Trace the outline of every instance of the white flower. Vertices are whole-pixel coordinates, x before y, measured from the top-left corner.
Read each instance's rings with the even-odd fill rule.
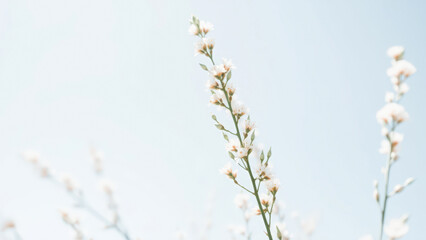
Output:
[[[388,237],[392,240],[397,239],[402,237],[408,232],[409,228],[407,224],[406,225],[407,218],[403,216],[403,217],[398,218],[394,219],[391,219],[387,225],[385,226],[384,231]]]
[[[116,186],[115,183],[114,183],[108,179],[101,179],[99,182],[99,186],[101,190],[102,191],[107,194],[110,195],[116,190]]]
[[[388,76],[391,77],[398,77],[402,75],[403,75],[406,77],[408,77],[416,72],[416,69],[413,64],[405,60],[398,60],[393,63],[392,67],[390,67],[387,71]]]
[[[379,148],[379,153],[384,154],[389,154],[391,149],[389,142],[390,141],[384,140],[382,140],[380,150]]]
[[[273,178],[272,172],[270,167],[263,164],[260,164],[256,170],[257,174],[258,174],[259,178],[266,180],[269,180]]]
[[[233,171],[231,163],[227,163],[220,171],[221,173],[226,175],[227,176],[232,179],[235,179],[237,176],[237,171]]]
[[[246,114],[247,113],[247,109],[241,102],[237,102],[233,101],[231,104],[233,110],[232,114],[237,115],[235,116],[240,117]]]
[[[207,82],[206,84],[207,88],[213,90],[213,89],[217,89],[219,85],[218,84],[216,80],[212,78],[210,78]]]
[[[202,39],[195,43],[195,56],[199,54],[202,54],[207,55],[207,48],[212,49],[214,46],[214,40],[212,39],[206,38],[202,38]]]
[[[236,157],[241,159],[247,157],[249,148],[245,147],[239,147],[237,148]]]
[[[226,89],[226,90],[230,96],[233,96],[236,90],[234,86],[231,84],[227,84]]]
[[[209,49],[213,49],[214,45],[215,44],[214,39],[208,38],[203,38],[203,40],[205,44]]]
[[[244,129],[246,133],[248,133],[255,128],[255,126],[254,122],[250,121],[252,120],[247,119],[244,121],[243,128]]]
[[[11,220],[8,220],[3,223],[1,228],[0,229],[2,231],[4,231],[8,229],[12,229],[16,227],[16,226],[15,222]]]
[[[397,85],[401,84],[400,83],[400,79],[397,77],[391,77],[391,79],[390,79],[392,84]]]
[[[231,151],[236,152],[239,147],[240,149],[240,143],[238,139],[230,139],[226,146],[226,150],[229,151]]]
[[[192,35],[198,36],[196,35],[200,34],[200,30],[197,25],[193,24],[191,24],[188,30],[188,32]]]
[[[266,187],[268,190],[269,191],[274,194],[277,192],[280,186],[280,182],[278,178],[274,178],[265,182]]]
[[[219,65],[215,65],[211,68],[210,73],[213,76],[217,78],[220,78],[224,76],[224,75],[227,71],[224,66],[225,65],[221,64]]]
[[[225,97],[222,91],[216,91],[215,93],[211,95],[210,99],[210,103],[212,104],[219,105],[223,104]]]
[[[77,189],[78,189],[78,185],[74,178],[70,175],[66,173],[62,173],[60,176],[60,182],[62,182],[68,191],[72,191],[71,192]]]
[[[396,91],[400,94],[402,95],[408,92],[409,91],[409,87],[408,84],[404,83],[403,83],[398,86],[400,87],[395,86],[395,91]]]
[[[398,60],[403,54],[405,49],[403,48],[405,47],[399,46],[392,46],[394,47],[390,47],[387,51],[387,55],[392,58],[396,60]]]
[[[200,21],[199,27],[200,25],[200,30],[205,34],[206,34],[214,29],[214,27],[212,23],[203,21]]]
[[[400,143],[402,142],[403,138],[403,134],[396,132],[391,132],[389,135],[389,140],[390,138],[393,147],[395,147]]]
[[[267,207],[271,205],[273,201],[273,196],[268,194],[262,194],[260,197],[261,204],[266,207]]]
[[[53,168],[52,170],[49,164],[45,162],[40,162],[39,167],[39,169],[41,177],[47,177],[53,174]]]
[[[30,150],[23,152],[23,158],[27,161],[33,164],[38,164],[40,160],[40,154],[38,152]]]
[[[80,221],[79,218],[74,211],[70,210],[71,209],[61,208],[63,209],[59,209],[59,211],[63,220],[67,223],[73,225],[78,225]]]
[[[194,46],[195,52],[194,56],[195,55],[196,56],[200,54],[206,54],[207,52],[207,47],[204,41],[202,40],[198,41],[197,41]]]
[[[386,105],[377,112],[376,117],[379,123],[383,124],[383,123],[387,124],[391,122],[392,119],[398,123],[408,120],[409,116],[402,105],[395,103],[387,103]]]
[[[385,96],[385,101],[388,103],[393,102],[395,98],[395,94],[392,92],[387,92]]]
[[[237,207],[238,208],[243,209],[247,209],[248,207],[248,202],[250,198],[248,194],[244,193],[240,193],[238,194],[237,194],[234,200],[234,202]]]
[[[230,70],[235,68],[235,67],[232,62],[232,60],[224,58],[222,59],[224,67],[227,71],[231,71]]]
[[[361,240],[374,240],[372,236],[373,235],[366,235],[360,238],[358,239]]]

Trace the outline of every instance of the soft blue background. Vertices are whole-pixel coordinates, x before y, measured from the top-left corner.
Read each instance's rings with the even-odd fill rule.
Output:
[[[426,115],[424,109],[426,87],[425,76],[426,63],[425,2],[408,0],[308,1],[256,1],[252,0],[222,1],[125,1],[49,0],[29,1],[1,0],[0,5],[0,210],[3,217],[13,217],[18,223],[24,239],[67,239],[69,229],[60,220],[56,209],[72,204],[67,195],[56,186],[39,179],[31,168],[18,155],[27,148],[36,149],[58,169],[71,172],[80,179],[93,202],[102,207],[103,201],[91,173],[88,150],[93,144],[105,152],[107,174],[119,184],[118,195],[124,219],[132,232],[146,239],[170,239],[179,228],[190,232],[206,219],[209,196],[213,195],[213,228],[210,239],[227,239],[226,225],[241,222],[240,212],[233,206],[233,198],[238,189],[217,172],[228,160],[221,135],[213,126],[209,114],[217,109],[207,106],[209,95],[204,86],[207,77],[198,66],[198,62],[207,62],[201,57],[193,58],[193,39],[187,32],[189,15],[195,14],[214,23],[216,30],[211,34],[216,40],[216,56],[232,58],[237,67],[233,74],[239,96],[248,105],[261,133],[260,141],[273,147],[273,162],[282,183],[280,197],[287,203],[288,211],[297,210],[304,216],[317,211],[322,215],[313,239],[334,240],[355,239],[369,232],[376,234],[378,226],[378,210],[372,198],[372,179],[381,177],[380,170],[386,159],[377,152],[381,140],[380,129],[374,114],[384,103],[384,93],[392,88],[385,72],[390,63],[384,51],[393,44],[407,47],[406,58],[415,64],[419,71],[408,81],[411,88],[403,102],[412,119],[400,128],[405,135],[400,160],[392,173],[392,186],[412,176],[418,179],[412,187],[390,202],[389,217],[397,217],[404,213],[410,213],[410,231],[405,239],[421,239],[424,235],[426,209],[423,204],[426,196],[424,145]],[[98,239],[120,239],[115,235],[107,236],[99,234],[101,226],[86,215],[84,221]],[[255,230],[257,239],[262,239],[261,228]]]

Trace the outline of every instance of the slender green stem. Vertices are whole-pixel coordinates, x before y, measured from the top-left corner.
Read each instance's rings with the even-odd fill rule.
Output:
[[[268,213],[269,213],[269,228],[271,224],[272,211],[273,211],[274,204],[276,200],[275,193],[273,196],[273,201],[271,205],[271,207]]]
[[[248,189],[237,182],[235,180],[235,184],[239,186],[248,192],[254,195],[254,193]]]
[[[235,136],[236,136],[236,134],[226,129],[223,129],[223,131],[227,132]]]
[[[259,181],[257,187],[258,192],[259,191],[261,182],[260,178],[258,181]]]
[[[383,208],[381,208],[380,230],[380,236],[379,240],[383,240],[383,232],[387,207],[387,204],[389,196],[388,192],[389,186],[390,172],[392,164],[392,155],[391,155],[394,149],[393,147],[391,138],[388,136],[387,138],[389,142],[390,146],[390,150],[387,163],[386,165],[385,174],[385,186],[384,193]],[[392,124],[391,132],[395,131],[396,125],[395,121]]]
[[[384,198],[383,207],[381,210],[381,219],[380,232],[380,236],[379,240],[382,240],[383,238],[383,231],[385,218],[386,212],[387,203],[388,197],[389,196],[388,193],[389,179],[391,163],[391,158],[390,155],[387,163],[385,179],[385,194]]]

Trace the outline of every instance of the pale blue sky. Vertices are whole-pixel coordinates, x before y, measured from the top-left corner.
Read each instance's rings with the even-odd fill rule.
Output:
[[[391,184],[400,183],[411,175],[419,180],[390,203],[389,217],[397,217],[404,213],[410,213],[410,233],[403,239],[420,239],[423,234],[426,212],[424,205],[426,183],[424,178],[426,169],[423,153],[426,116],[423,110],[425,101],[426,35],[424,28],[426,3],[422,1],[381,0],[373,1],[257,1],[251,0],[221,1],[117,1],[57,0],[19,1],[1,0],[0,6],[0,209],[2,215],[15,218],[25,239],[67,239],[63,232],[69,230],[60,220],[56,209],[72,204],[65,193],[55,186],[38,178],[29,165],[20,159],[19,154],[27,148],[38,149],[57,169],[71,172],[80,179],[93,202],[101,206],[103,200],[99,195],[90,169],[88,149],[93,144],[105,153],[107,174],[118,183],[119,202],[126,222],[132,232],[146,239],[169,239],[177,229],[191,230],[196,222],[204,221],[209,197],[214,191],[212,239],[227,239],[226,225],[241,222],[240,212],[233,205],[233,197],[239,190],[217,172],[228,160],[220,133],[214,127],[209,115],[217,109],[207,106],[209,95],[205,88],[206,75],[198,66],[198,62],[206,62],[202,57],[193,58],[193,39],[187,32],[189,15],[194,14],[215,24],[216,56],[231,58],[238,68],[232,73],[239,96],[248,106],[261,134],[258,139],[267,146],[272,146],[275,170],[282,183],[280,198],[286,202],[289,211],[298,210],[303,216],[318,211],[322,217],[313,239],[332,240],[355,239],[366,233],[378,233],[378,210],[372,198],[372,179],[381,177],[380,168],[386,159],[377,152],[381,140],[380,128],[375,119],[375,113],[384,103],[384,93],[392,88],[385,72],[390,63],[384,51],[393,44],[406,46],[406,56],[419,70],[409,81],[411,89],[403,103],[412,118],[400,128],[405,135],[400,162],[394,167]],[[88,216],[83,220],[97,235],[97,239],[120,239],[114,235],[109,236],[99,235],[100,226]],[[256,236],[263,236],[258,227]]]

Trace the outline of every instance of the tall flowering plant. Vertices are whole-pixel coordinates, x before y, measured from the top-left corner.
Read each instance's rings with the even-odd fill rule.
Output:
[[[408,186],[413,183],[414,179],[410,177],[402,184],[398,184],[394,186],[393,190],[389,190],[391,168],[396,163],[399,158],[400,144],[403,139],[403,135],[396,131],[399,125],[408,120],[409,116],[405,109],[400,103],[401,99],[407,92],[409,88],[406,82],[410,76],[416,72],[416,68],[409,62],[403,59],[404,48],[400,46],[395,46],[388,49],[387,53],[391,60],[392,66],[387,70],[387,74],[390,78],[394,91],[386,93],[385,98],[386,104],[377,112],[376,116],[377,120],[382,127],[381,133],[384,137],[379,152],[387,156],[386,164],[382,171],[384,175],[384,187],[380,190],[378,181],[374,180],[374,198],[377,203],[380,210],[380,217],[379,240],[382,240],[385,233],[390,240],[398,239],[402,237],[407,233],[409,228],[407,224],[408,216],[404,215],[399,218],[391,219],[386,222],[386,215],[388,207],[389,199],[402,192]],[[374,239],[369,235],[361,239],[365,240]]]
[[[213,24],[200,20],[194,16],[190,19],[190,26],[189,30],[190,34],[197,36],[199,40],[195,45],[195,54],[207,57],[211,64],[211,68],[201,63],[200,65],[202,69],[208,72],[209,78],[207,85],[211,93],[210,103],[219,107],[226,109],[232,119],[233,125],[229,128],[223,125],[215,115],[211,115],[216,127],[221,131],[226,142],[226,149],[232,161],[223,168],[221,172],[230,178],[234,184],[238,186],[255,198],[257,205],[256,214],[261,215],[264,225],[266,234],[269,240],[273,240],[272,229],[273,229],[271,220],[273,207],[276,201],[276,195],[280,186],[280,182],[271,172],[269,161],[271,157],[271,149],[265,154],[262,150],[258,157],[257,166],[253,159],[256,151],[254,143],[255,137],[255,125],[248,115],[246,107],[235,98],[236,89],[231,82],[233,65],[231,60],[223,59],[222,63],[217,64],[214,59],[213,52],[215,45],[214,40],[206,36],[213,30]],[[237,174],[237,170],[234,170],[233,164],[240,167],[250,180],[251,186],[244,186],[238,181]],[[287,239],[287,237],[277,228],[277,239]],[[266,188],[265,194],[260,192],[263,192],[262,188]]]

